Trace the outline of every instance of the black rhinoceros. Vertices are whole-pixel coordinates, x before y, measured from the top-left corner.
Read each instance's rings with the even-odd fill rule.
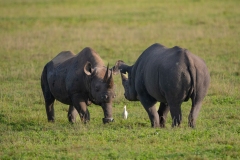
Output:
[[[90,114],[88,111],[87,107],[91,102],[102,107],[104,114],[103,123],[111,122],[113,121],[112,112],[112,101],[115,96],[114,89],[113,91],[114,85],[112,76],[112,72],[108,67],[105,67],[103,62],[99,55],[92,49],[86,46],[81,52],[76,55],[69,51],[64,51],[60,53],[54,58],[46,64],[43,70],[41,78],[41,86],[45,101],[45,104],[48,121],[54,121],[54,103],[55,99],[65,104],[69,105],[68,118],[70,122],[74,122],[77,114],[76,113],[78,112],[82,121],[86,122],[90,120]]]
[[[114,72],[118,72],[120,70],[122,78],[122,83],[125,90],[125,98],[131,101],[137,101],[139,100],[147,112],[151,121],[151,125],[154,127],[165,127],[166,118],[170,109],[172,120],[172,127],[180,125],[182,119],[181,106],[182,102],[187,101],[190,97],[192,101],[191,110],[188,119],[188,123],[190,127],[195,127],[196,120],[204,98],[207,93],[210,81],[210,76],[205,63],[202,59],[195,55],[194,55],[187,50],[176,46],[172,48],[167,48],[160,44],[153,44],[143,52],[137,60],[134,65],[130,66],[126,65],[122,60],[117,61],[114,67]],[[156,110],[155,105],[157,101],[161,103],[158,111]],[[128,73],[128,78],[123,74]]]

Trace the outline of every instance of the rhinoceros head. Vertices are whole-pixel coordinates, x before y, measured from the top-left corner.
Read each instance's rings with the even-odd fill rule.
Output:
[[[118,60],[113,68],[113,70],[114,74],[118,74],[120,72],[121,74],[122,84],[124,88],[125,91],[124,95],[127,100],[132,101],[138,101],[137,96],[137,94],[135,90],[134,81],[132,80],[133,76],[131,72],[132,72],[132,66],[129,66],[125,64],[122,60]],[[128,76],[128,77],[125,75],[127,72]]]
[[[112,72],[109,68],[109,66],[105,67],[98,67],[92,68],[92,66],[90,62],[87,62],[84,68],[84,71],[88,78],[88,87],[89,97],[92,102],[97,105],[100,105],[102,108],[104,112],[104,116],[103,121],[105,123],[111,121],[113,121],[112,114],[112,102],[115,97],[114,86],[113,78],[112,76]]]

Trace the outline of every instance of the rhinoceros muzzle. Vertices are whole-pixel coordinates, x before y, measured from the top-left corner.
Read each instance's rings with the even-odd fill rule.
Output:
[[[114,119],[112,118],[102,118],[103,123],[105,124],[110,122],[114,122]]]

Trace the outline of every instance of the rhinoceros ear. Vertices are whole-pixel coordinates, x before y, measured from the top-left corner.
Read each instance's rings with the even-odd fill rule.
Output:
[[[90,75],[91,75],[93,71],[91,63],[87,61],[84,67],[84,70],[85,74]]]
[[[126,67],[127,65],[121,60],[119,60],[115,63],[115,67],[114,65],[111,69],[114,75],[119,74],[121,72],[122,73],[126,73],[127,69],[126,71]]]
[[[118,60],[115,65],[112,69],[114,74],[121,72],[122,73],[126,74],[126,71],[128,74],[131,70],[132,66],[129,66],[125,64],[122,60]]]

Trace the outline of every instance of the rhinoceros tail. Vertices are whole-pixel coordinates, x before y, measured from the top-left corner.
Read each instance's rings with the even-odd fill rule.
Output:
[[[196,77],[197,79],[196,74],[197,76],[196,72],[196,68],[195,68],[193,60],[190,58],[189,51],[187,50],[185,50],[186,54],[187,65],[188,71],[190,75],[191,81],[191,87],[185,100],[185,101],[189,101],[188,100],[191,96],[192,101],[193,99],[193,102],[196,96]]]
[[[191,52],[186,51],[186,56],[188,60],[188,68],[191,79],[192,89],[192,94],[191,92],[190,97],[192,100],[192,106],[189,115],[188,120],[188,124],[189,126],[194,128],[196,124],[196,120],[199,113],[200,109],[202,105],[202,102],[205,96],[206,96],[210,81],[210,76],[207,67],[205,63],[202,59],[197,56],[190,53]]]
[[[195,55],[191,54],[190,52],[186,50],[186,55],[188,62],[188,68],[191,79],[192,88],[192,92],[189,95],[189,97],[191,97],[193,104],[197,103],[201,103],[201,102],[205,96],[206,96],[210,81],[210,76],[206,65],[204,61],[200,58]]]

